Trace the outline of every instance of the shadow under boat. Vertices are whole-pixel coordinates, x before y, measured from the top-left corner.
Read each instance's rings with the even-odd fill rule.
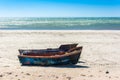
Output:
[[[46,65],[48,66],[36,65],[23,65],[21,66],[34,67],[47,67],[45,68],[49,67],[62,68],[91,68],[88,66],[75,64],[58,64],[56,65],[48,65],[50,66]]]

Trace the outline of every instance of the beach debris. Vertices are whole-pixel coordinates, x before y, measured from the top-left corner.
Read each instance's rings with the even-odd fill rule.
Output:
[[[30,73],[26,73],[26,75],[32,75]]]
[[[20,72],[23,73],[25,72]]]
[[[93,77],[93,75],[88,76],[91,77]]]
[[[42,75],[37,76],[40,77],[42,77]]]
[[[111,76],[108,77],[111,78]]]
[[[109,74],[109,71],[106,71],[106,74]]]
[[[81,74],[81,76],[85,76],[87,75]]]
[[[11,67],[9,66],[3,66],[6,67]]]
[[[12,73],[13,72],[8,72],[5,74],[11,75]]]
[[[102,72],[100,69],[99,72]]]
[[[56,76],[56,80],[57,79],[60,77]]]
[[[71,80],[72,77],[65,77],[69,80]]]
[[[18,75],[15,75],[16,78]]]
[[[0,77],[3,77],[3,75],[0,75]]]

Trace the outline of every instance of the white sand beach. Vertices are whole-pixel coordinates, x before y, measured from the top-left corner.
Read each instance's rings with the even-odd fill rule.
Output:
[[[0,33],[0,80],[120,80],[120,35],[120,31],[78,31],[38,31],[17,31],[11,30],[13,31],[5,30],[1,30]],[[52,47],[50,48],[55,48],[62,44],[67,44],[69,43],[76,43],[80,44],[77,46],[83,46],[83,49],[80,60],[79,60],[78,64],[74,65],[68,65],[52,67],[34,66],[21,66],[18,59],[17,55],[19,54],[18,49],[42,49]]]

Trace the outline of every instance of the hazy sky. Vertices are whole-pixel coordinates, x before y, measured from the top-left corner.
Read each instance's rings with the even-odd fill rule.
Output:
[[[0,17],[120,17],[120,0],[0,0]]]

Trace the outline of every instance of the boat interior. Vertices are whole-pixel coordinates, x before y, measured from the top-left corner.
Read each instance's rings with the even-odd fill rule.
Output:
[[[67,52],[59,50],[55,51],[49,50],[48,52],[48,49],[44,50],[38,50],[34,51],[36,50],[30,50],[29,52],[29,50],[22,53],[21,55],[24,56],[34,56],[32,57],[37,56],[58,56],[66,54],[69,54],[77,51],[81,51],[82,49],[82,47],[76,47],[74,48],[73,48],[67,51]]]

